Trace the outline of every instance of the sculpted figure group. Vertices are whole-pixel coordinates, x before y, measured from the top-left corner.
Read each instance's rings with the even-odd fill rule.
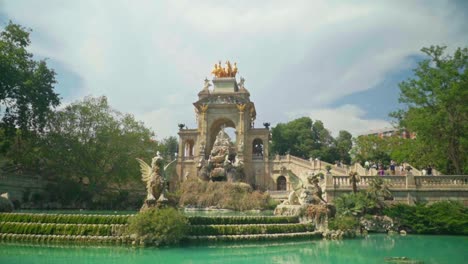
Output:
[[[238,63],[233,63],[235,64],[231,65],[230,61],[226,61],[225,66],[226,67],[222,67],[221,62],[220,60],[218,64],[214,64],[214,67],[211,73],[216,77],[219,78],[231,77],[235,77],[238,71],[237,64]]]
[[[316,204],[314,205],[321,204],[328,204],[322,197],[322,190],[318,183],[319,183],[319,178],[315,175],[309,175],[307,178],[307,182],[305,183],[298,177],[291,174],[290,179],[292,183],[295,187],[289,195],[288,200],[283,201],[283,205],[305,205]]]
[[[222,181],[237,182],[242,178],[243,170],[242,172],[243,165],[242,161],[238,159],[232,143],[228,134],[224,131],[224,127],[222,127],[216,138],[209,156],[208,160],[206,160],[202,157],[198,164],[199,176],[202,180],[209,181]]]

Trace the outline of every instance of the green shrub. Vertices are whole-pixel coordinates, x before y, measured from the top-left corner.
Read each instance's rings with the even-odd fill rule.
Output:
[[[260,210],[269,208],[271,202],[269,195],[258,191],[254,191],[250,185],[243,183],[217,182],[200,182],[195,179],[190,179],[182,183],[179,205],[183,207],[186,206],[199,207],[197,208],[213,207],[240,211],[257,209]]]
[[[401,229],[406,229],[412,232],[422,234],[447,234],[468,235],[468,208],[465,208],[460,202],[446,201],[441,201],[429,205],[423,204],[417,204],[413,206],[402,204],[395,205],[384,210],[384,214],[389,216],[396,220]]]
[[[211,217],[201,216],[194,216],[188,218],[191,225],[227,225],[250,224],[279,224],[294,223],[298,223],[299,221],[298,217],[288,216],[215,216]]]
[[[135,235],[138,240],[143,241],[147,245],[157,245],[155,246],[175,244],[179,242],[186,234],[188,230],[188,222],[184,215],[174,208],[168,208],[164,209],[150,209],[144,212],[139,213],[129,220],[128,234]]]
[[[360,225],[358,219],[352,216],[337,216],[329,221],[328,226],[329,229],[334,230],[353,230],[358,229]]]
[[[259,224],[257,225],[194,225],[190,226],[190,235],[195,236],[218,235],[237,235],[260,234],[271,234],[288,233],[292,233],[307,232],[314,231],[314,226],[310,224]]]
[[[13,211],[14,207],[12,203],[9,199],[0,196],[0,212],[9,212]]]
[[[337,211],[338,215],[351,216],[360,216],[371,213],[375,213],[380,209],[379,204],[377,200],[372,198],[364,192],[353,193],[345,194],[339,197],[334,201]]]

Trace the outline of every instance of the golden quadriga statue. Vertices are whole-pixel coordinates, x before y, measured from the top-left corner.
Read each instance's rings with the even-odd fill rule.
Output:
[[[231,65],[230,61],[226,61],[225,66],[226,67],[222,67],[221,62],[220,60],[218,64],[214,64],[214,67],[211,73],[216,77],[219,78],[231,78],[235,77],[238,71],[237,64],[238,63],[234,63],[234,65]]]

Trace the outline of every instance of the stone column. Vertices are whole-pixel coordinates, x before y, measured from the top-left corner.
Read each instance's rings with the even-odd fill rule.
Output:
[[[199,151],[200,155],[205,155],[206,141],[206,134],[207,126],[206,113],[208,109],[208,105],[204,104],[206,105],[202,105],[199,107],[200,115],[200,121],[201,119],[199,130],[200,135],[200,139],[198,140],[199,144]]]
[[[334,198],[334,187],[333,176],[331,173],[327,172],[325,175],[325,188],[322,190],[325,195],[327,202],[332,202]]]
[[[406,176],[406,180],[407,198],[407,202],[409,205],[413,205],[415,200],[414,193],[416,190],[416,185],[414,175],[410,172],[408,172]]]
[[[237,104],[236,106],[239,111],[239,124],[237,130],[237,143],[236,141],[237,147],[238,153],[237,153],[241,159],[244,155],[245,146],[244,137],[244,111],[245,113],[246,104]]]

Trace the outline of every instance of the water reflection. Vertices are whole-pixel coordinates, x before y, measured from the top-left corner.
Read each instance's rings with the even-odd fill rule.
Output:
[[[196,246],[185,246],[174,248],[136,248],[120,246],[81,246],[61,244],[43,244],[39,245],[11,243],[0,243],[0,263],[77,263],[97,263],[101,264],[114,263],[218,263],[226,264],[231,263],[383,263],[384,257],[400,257],[404,256],[425,261],[425,263],[464,263],[467,257],[468,237],[436,236],[397,236],[371,235],[364,238],[339,241],[327,241],[323,240],[305,241],[243,243]]]

